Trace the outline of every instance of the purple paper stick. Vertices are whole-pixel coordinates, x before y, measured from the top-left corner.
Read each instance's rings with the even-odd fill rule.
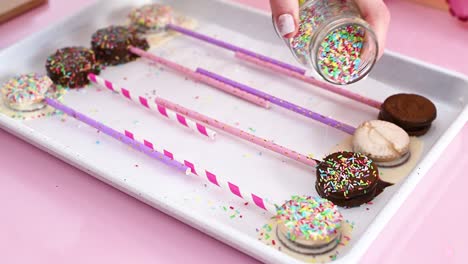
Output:
[[[255,89],[251,87],[237,82],[214,73],[201,68],[197,68],[196,72],[225,83],[244,91],[253,94],[279,106],[287,109],[322,123],[340,130],[349,134],[353,135],[356,129],[350,125],[346,124],[312,111],[304,108],[282,99],[276,97],[261,91]]]
[[[190,168],[185,165],[166,156],[165,155],[150,148],[141,143],[134,140],[115,130],[72,109],[62,104],[55,100],[50,98],[46,98],[45,100],[48,105],[69,115],[82,122],[87,124],[92,127],[97,129],[105,134],[114,138],[128,145],[136,150],[140,151],[146,154],[151,157],[156,159],[183,172],[188,175]]]
[[[212,44],[235,52],[240,52],[257,58],[279,66],[298,73],[303,75],[307,72],[303,69],[287,63],[282,62],[266,56],[253,52],[231,44],[225,42],[196,32],[173,24],[168,24],[166,28],[183,34]]]

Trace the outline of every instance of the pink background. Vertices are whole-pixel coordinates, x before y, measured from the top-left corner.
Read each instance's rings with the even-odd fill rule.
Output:
[[[0,130],[0,252],[0,263],[172,263],[191,262],[217,263],[257,263],[257,261],[150,207],[104,184],[5,132]],[[380,234],[363,259],[362,263],[466,263],[466,258],[463,254],[467,244],[468,231],[463,225],[468,207],[465,201],[465,187],[468,183],[464,166],[468,165],[468,156],[465,151],[468,146],[468,127],[466,124],[438,162],[425,177],[411,197],[393,218],[384,232]],[[463,73],[468,75],[468,24],[459,23],[445,13],[397,0],[387,1],[393,15],[388,39],[388,47],[395,51]],[[70,14],[78,8],[95,0],[68,1],[62,0],[50,0],[50,4],[0,26],[0,48],[6,47],[62,17]],[[266,0],[238,1],[260,8],[269,8]]]

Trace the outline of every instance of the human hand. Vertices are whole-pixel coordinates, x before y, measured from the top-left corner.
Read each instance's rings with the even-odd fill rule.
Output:
[[[355,0],[360,10],[363,17],[370,25],[377,37],[379,46],[379,58],[380,58],[384,50],[388,28],[390,20],[390,14],[383,0]],[[297,33],[299,18],[299,0],[270,0],[270,2],[273,18],[281,35],[286,38],[291,38]]]

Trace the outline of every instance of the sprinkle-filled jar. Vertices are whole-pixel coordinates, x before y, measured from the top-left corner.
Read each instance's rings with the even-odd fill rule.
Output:
[[[367,22],[362,19],[359,8],[353,0],[306,0],[301,2],[299,14],[299,24],[298,33],[293,37],[285,40],[297,60],[305,66],[312,67],[327,81],[335,84],[342,85],[353,83],[361,79],[367,75],[376,61],[378,54],[378,45],[377,38]]]

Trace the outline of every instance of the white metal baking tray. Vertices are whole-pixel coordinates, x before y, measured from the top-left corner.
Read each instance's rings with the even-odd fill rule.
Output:
[[[267,222],[269,216],[214,187],[205,185],[203,180],[184,176],[70,118],[58,116],[26,121],[15,120],[0,113],[0,127],[125,192],[186,223],[262,261],[278,263],[294,263],[298,261],[257,241],[256,229]],[[220,134],[215,142],[202,138],[136,106],[107,91],[93,87],[69,92],[65,97],[66,104],[117,129],[129,129],[150,140],[157,142],[181,156],[195,161],[240,185],[245,186],[275,201],[284,201],[294,194],[316,194],[314,187],[315,175],[314,170],[228,135]],[[359,259],[373,240],[404,201],[467,120],[468,79],[464,76],[393,53],[387,52],[367,79],[348,88],[379,100],[397,92],[415,92],[431,98],[438,106],[438,117],[429,133],[422,138],[425,146],[422,160],[404,182],[386,189],[367,210],[360,208],[342,210],[345,217],[355,223],[352,241],[337,259],[336,263],[350,263]],[[296,150],[320,158],[348,135],[276,107],[269,110],[261,109],[206,86],[188,81],[178,75],[151,65],[144,59],[122,66],[110,67],[103,71],[102,76],[141,93],[157,94]],[[182,36],[150,51],[193,68],[198,66],[212,70],[337,119],[356,126],[363,121],[377,118],[376,110],[296,81],[273,75],[268,72],[253,68],[236,60],[231,52]],[[5,50],[0,53],[0,82],[17,74],[34,71],[44,73],[45,58],[56,49],[70,45],[89,45],[91,34],[98,28],[112,24],[123,24],[130,8],[148,2],[141,0],[119,0],[115,1],[101,1]],[[161,2],[172,5],[177,11],[198,20],[198,31],[294,64],[289,51],[274,34],[268,14],[225,1],[213,0],[166,0]]]

